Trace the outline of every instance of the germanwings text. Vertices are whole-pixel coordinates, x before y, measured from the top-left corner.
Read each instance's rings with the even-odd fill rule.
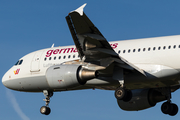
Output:
[[[72,47],[73,48],[66,48],[51,50],[47,51],[46,56],[46,57],[50,57],[52,54],[56,54],[67,53],[73,53],[78,52],[77,49]],[[117,47],[118,43],[113,43],[115,44],[110,44],[113,49],[115,49]]]

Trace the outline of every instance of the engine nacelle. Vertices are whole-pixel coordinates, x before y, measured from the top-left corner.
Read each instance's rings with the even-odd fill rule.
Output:
[[[162,102],[160,101],[166,100],[166,97],[159,92],[155,90],[151,89],[139,89],[135,90],[132,90],[132,99],[130,101],[126,102],[125,102],[122,100],[117,100],[119,107],[124,110],[131,111],[136,111],[145,109],[155,106],[157,102]]]
[[[89,70],[84,68],[80,65],[56,65],[49,67],[46,72],[46,75],[47,81],[49,85],[52,89],[68,89],[76,87],[82,85],[84,85],[87,81],[97,77],[97,72],[94,70]]]

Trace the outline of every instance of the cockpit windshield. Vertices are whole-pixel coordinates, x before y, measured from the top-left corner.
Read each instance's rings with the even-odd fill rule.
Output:
[[[19,61],[17,61],[15,65],[18,65]]]
[[[21,65],[23,61],[22,59],[18,61],[17,61],[15,65]]]

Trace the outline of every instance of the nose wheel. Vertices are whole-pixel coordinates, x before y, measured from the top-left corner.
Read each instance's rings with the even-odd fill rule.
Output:
[[[43,93],[46,98],[44,99],[42,99],[46,102],[46,106],[42,106],[40,109],[41,114],[48,115],[50,114],[51,110],[49,107],[50,100],[50,96],[51,98],[53,96],[53,92],[45,90],[43,90]]]
[[[42,106],[40,109],[41,114],[49,115],[50,114],[51,110],[50,108],[46,106]]]

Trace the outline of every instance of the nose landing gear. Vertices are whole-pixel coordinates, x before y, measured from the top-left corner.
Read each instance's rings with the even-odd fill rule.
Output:
[[[43,93],[46,98],[44,99],[42,99],[46,102],[46,106],[42,106],[40,109],[41,114],[49,115],[51,111],[50,107],[49,109],[50,97],[54,96],[53,95],[53,92],[45,90],[43,90]]]

